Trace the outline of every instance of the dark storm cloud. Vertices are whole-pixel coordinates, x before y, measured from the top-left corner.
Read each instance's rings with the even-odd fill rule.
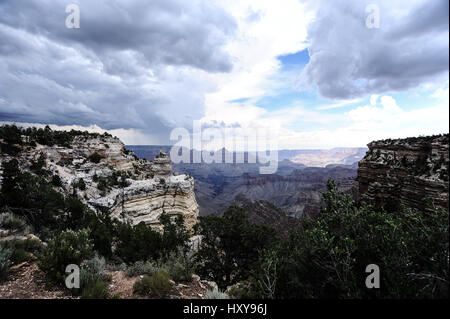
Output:
[[[310,61],[303,73],[304,78],[310,83],[316,84],[320,94],[326,97],[342,99],[352,98],[368,94],[409,89],[424,83],[448,79],[449,60],[448,51],[449,47],[448,34],[448,0],[427,1],[419,3],[411,1],[381,1],[339,0],[327,5],[323,1],[318,9],[316,19],[309,29],[309,40],[311,44],[309,48]],[[364,9],[370,3],[378,4],[380,9],[380,28],[368,29],[365,24],[367,14]]]
[[[208,72],[228,72],[231,68],[230,58],[223,50],[223,46],[228,37],[232,36],[235,28],[234,20],[220,8],[209,2],[174,0],[155,1],[84,1],[12,0],[0,2],[0,121],[87,125],[96,124],[106,129],[135,128],[168,136],[171,127],[192,125],[192,120],[202,116],[204,111],[204,94],[215,88],[208,82]],[[64,9],[68,3],[79,3],[81,18],[80,29],[66,29],[65,24],[67,14]]]
[[[163,0],[141,1],[119,1],[115,0],[91,1],[72,1],[78,3],[81,13],[81,28],[75,31],[64,26],[67,14],[65,8],[69,1],[15,0],[0,4],[0,22],[10,26],[22,28],[36,35],[41,35],[67,43],[74,42],[91,49],[98,53],[107,53],[111,51],[133,50],[141,53],[146,62],[181,65],[189,65],[209,71],[221,71],[225,72],[231,70],[231,63],[221,47],[224,41],[224,37],[233,31],[235,27],[234,20],[224,12],[204,1]]]

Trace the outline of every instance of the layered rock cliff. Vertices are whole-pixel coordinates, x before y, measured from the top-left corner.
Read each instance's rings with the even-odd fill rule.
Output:
[[[368,202],[377,207],[395,209],[402,205],[409,208],[426,209],[433,207],[448,209],[449,199],[448,169],[449,161],[449,134],[445,135],[411,138],[391,140],[391,139],[372,142],[368,145],[369,149],[365,156],[359,163],[357,180],[359,185],[359,195],[360,199]]]
[[[50,171],[52,175],[59,175],[62,184],[55,188],[66,194],[74,194],[91,208],[108,213],[121,220],[126,220],[135,225],[142,222],[154,227],[159,227],[159,216],[164,212],[170,215],[183,215],[186,224],[190,229],[196,222],[199,211],[194,192],[194,180],[191,176],[185,175],[172,176],[172,161],[163,151],[152,161],[137,158],[134,154],[126,149],[124,144],[118,139],[110,135],[76,135],[69,145],[61,146],[55,145],[49,146],[36,143],[35,147],[27,147],[23,149],[15,156],[1,153],[0,160],[0,172],[2,163],[16,157],[22,169],[28,172],[37,162],[42,164],[42,169]]]

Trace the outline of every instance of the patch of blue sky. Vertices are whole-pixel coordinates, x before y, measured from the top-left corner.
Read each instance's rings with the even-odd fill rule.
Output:
[[[309,50],[305,49],[304,50],[297,52],[293,54],[289,54],[280,56],[278,56],[278,59],[281,63],[281,71],[290,71],[294,69],[302,69],[309,61],[309,56],[308,51]]]
[[[228,102],[233,103],[245,103],[251,100],[252,99],[247,97],[245,98],[241,98],[228,101]]]
[[[434,90],[417,91],[419,90],[410,90],[402,92],[391,94],[385,94],[392,96],[396,101],[398,106],[405,111],[419,109],[428,107],[439,104],[439,100],[431,96],[434,92]]]

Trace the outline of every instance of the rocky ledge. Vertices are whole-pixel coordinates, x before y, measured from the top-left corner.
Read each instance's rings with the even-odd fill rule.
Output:
[[[427,209],[432,207],[448,209],[449,199],[448,169],[449,161],[449,134],[442,135],[391,140],[391,139],[372,142],[368,145],[369,149],[365,156],[359,163],[357,180],[359,185],[359,195],[361,199],[370,203],[377,207],[385,207],[393,209],[403,206],[408,208]]]
[[[195,225],[199,211],[194,192],[194,179],[187,175],[172,176],[172,161],[163,151],[152,161],[137,158],[134,154],[126,149],[124,144],[117,138],[107,135],[82,135],[75,136],[70,144],[65,146],[57,145],[50,146],[37,143],[34,147],[26,146],[16,157],[1,153],[0,159],[0,173],[3,162],[16,158],[19,162],[22,170],[29,171],[39,163],[43,165],[42,169],[49,171],[53,175],[58,175],[60,179],[60,185],[54,188],[67,195],[74,194],[91,208],[108,213],[121,220],[127,220],[133,225],[143,222],[153,227],[160,227],[159,216],[164,212],[170,215],[182,215],[188,228]]]

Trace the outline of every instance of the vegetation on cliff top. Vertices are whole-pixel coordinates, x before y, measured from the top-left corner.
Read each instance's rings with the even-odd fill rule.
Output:
[[[17,154],[20,150],[20,146],[35,146],[37,143],[50,146],[56,145],[71,148],[71,143],[75,137],[80,136],[87,138],[113,137],[112,135],[106,132],[102,134],[76,130],[65,131],[53,130],[48,126],[42,129],[33,127],[27,128],[22,128],[15,125],[4,125],[0,127],[0,147],[1,151],[11,155]]]

